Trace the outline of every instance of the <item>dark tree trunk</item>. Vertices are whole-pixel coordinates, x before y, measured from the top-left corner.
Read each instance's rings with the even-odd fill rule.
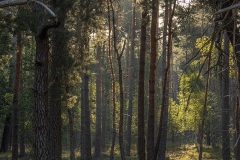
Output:
[[[99,157],[101,153],[101,141],[102,135],[101,137],[102,129],[102,123],[101,125],[102,114],[101,116],[102,111],[101,92],[101,73],[101,49],[100,44],[98,44],[97,49],[97,56],[98,64],[96,66],[96,125],[95,142],[95,152],[94,156],[97,157]]]
[[[34,85],[35,91],[35,97],[34,118],[34,159],[45,160],[49,160],[49,128],[48,123],[49,125],[48,118],[48,60],[49,46],[49,42],[47,33],[43,33],[46,35],[40,36],[36,36],[36,50],[35,71],[35,81]]]
[[[110,3],[112,2],[108,2],[111,0],[107,0],[108,8],[108,27],[109,31],[108,36],[108,56],[110,68],[111,73],[112,87],[112,101],[113,105],[112,116],[112,138],[110,154],[110,160],[113,160],[114,158],[115,138],[116,140],[116,95],[115,80],[115,76],[113,64],[113,57],[111,53],[111,26],[110,7]]]
[[[131,47],[130,62],[131,62],[129,66],[130,66],[128,74],[129,78],[129,98],[128,115],[127,129],[126,134],[126,156],[130,156],[131,152],[131,145],[132,127],[132,115],[133,101],[134,83],[134,74],[135,76],[134,67],[134,57],[135,51],[134,53],[135,43],[135,36],[136,14],[136,0],[133,0],[133,4],[132,8],[133,8],[132,18],[131,43]]]
[[[230,12],[226,12],[222,13],[222,18],[223,22],[224,26],[228,36],[229,40],[234,47],[234,53],[236,58],[236,62],[238,70],[238,78],[237,76],[238,83],[238,87],[240,83],[240,55],[239,50],[240,52],[240,47],[239,42],[240,44],[240,39],[239,30],[237,26],[236,26],[234,12],[233,10],[228,11]],[[240,136],[239,125],[239,107],[237,104],[236,113],[236,123],[237,137],[239,137]],[[227,0],[229,1],[219,1],[223,3],[221,3],[221,7],[222,9],[230,6],[234,4],[237,1],[231,0]],[[240,160],[240,142],[238,141],[237,141],[235,146],[236,150],[236,160]],[[237,91],[240,92],[240,90]],[[237,102],[238,104],[240,103],[238,102]]]
[[[69,125],[69,129],[70,145],[70,160],[74,160],[75,158],[75,147],[74,143],[75,145],[74,141],[75,139],[73,127],[74,121],[74,115],[73,115],[74,113],[72,112],[72,108],[68,108],[68,113]]]
[[[62,99],[61,98],[63,92],[62,91],[62,84],[63,74],[62,74],[65,70],[65,65],[64,64],[68,63],[66,59],[67,55],[67,43],[68,39],[66,35],[67,31],[64,26],[65,25],[66,13],[67,12],[65,6],[61,6],[61,4],[54,4],[52,5],[56,8],[60,7],[59,8],[57,15],[59,19],[60,25],[59,27],[53,30],[52,45],[52,53],[51,74],[50,78],[51,80],[50,93],[49,120],[50,138],[49,142],[50,148],[49,153],[50,151],[50,159],[53,160],[57,159],[61,159],[62,151],[62,139],[61,128],[62,124],[61,113],[62,113],[61,108]]]
[[[22,111],[20,119],[21,123],[20,121],[20,143],[19,141],[20,145],[20,155],[21,159],[23,156],[24,158],[26,154],[25,147],[25,111]]]
[[[19,124],[19,91],[20,85],[21,67],[22,49],[22,38],[21,33],[20,31],[17,35],[17,44],[16,61],[16,65],[14,87],[13,105],[13,137],[12,154],[12,160],[18,160],[18,148]]]
[[[89,99],[89,75],[86,73],[84,73],[82,77],[82,83],[81,106],[81,160],[90,160],[92,159],[91,152],[91,138],[90,121],[90,116]],[[84,71],[87,72],[87,70]]]
[[[11,124],[12,120],[12,115],[13,114],[9,113],[6,118],[4,124],[4,128],[2,137],[1,146],[0,152],[6,152],[9,150],[10,144],[11,134],[12,122]]]
[[[163,71],[162,92],[162,106],[161,110],[163,110],[163,114],[161,114],[162,123],[161,130],[162,133],[161,134],[160,142],[159,146],[158,159],[163,160],[166,158],[166,150],[167,134],[168,114],[169,98],[170,74],[172,73],[170,73],[172,54],[172,34],[171,36],[172,30],[171,31],[172,27],[171,25],[172,23],[171,7],[172,7],[168,0],[165,0],[165,12],[164,27],[163,50],[163,58],[162,67]],[[168,60],[167,65],[166,64],[166,59]],[[167,35],[168,37],[168,43],[167,40]],[[169,25],[168,27],[166,26]],[[170,13],[170,17],[169,15]],[[168,32],[167,30],[168,28]]]
[[[155,96],[156,92],[155,89],[156,81],[155,83],[156,77],[156,68],[157,48],[157,29],[158,17],[159,1],[157,0],[152,0],[152,10],[151,29],[151,47],[150,62],[149,81],[149,98],[148,117],[148,121],[147,140],[147,159],[149,160],[153,160],[154,158],[154,140],[155,134],[154,136],[155,120],[155,107],[156,103],[155,100]]]
[[[145,150],[145,115],[144,117],[145,111],[144,101],[145,95],[144,97],[145,84],[144,86],[145,80],[145,64],[146,44],[146,34],[148,22],[148,0],[144,0],[142,4],[143,12],[142,10],[141,25],[141,37],[140,48],[139,73],[138,92],[138,156],[139,160],[145,160],[146,155]]]
[[[230,154],[230,142],[229,131],[230,115],[230,111],[229,92],[229,57],[227,54],[229,54],[229,42],[226,31],[224,34],[224,51],[226,54],[224,54],[223,69],[223,79],[222,77],[223,83],[223,95],[222,114],[222,154],[223,160],[227,160],[231,159]]]

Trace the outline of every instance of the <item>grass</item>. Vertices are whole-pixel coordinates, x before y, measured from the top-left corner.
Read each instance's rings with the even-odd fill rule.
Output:
[[[170,144],[167,149],[167,157],[171,160],[197,160],[198,158],[198,152],[196,146],[193,144],[180,145],[174,144]],[[204,146],[203,153],[203,159],[206,160],[221,160],[221,148],[217,149],[215,149],[210,146]],[[131,151],[132,155],[133,156],[125,158],[128,160],[137,160],[137,151],[136,145],[133,145]],[[108,160],[109,158],[109,150],[105,150],[107,151],[103,152],[102,156],[97,158],[93,158],[93,160]],[[9,152],[7,153],[1,153],[0,156],[0,160],[10,160],[11,158],[11,153]],[[115,155],[114,159],[116,160],[120,160],[119,150],[119,146],[116,145],[115,150]],[[63,151],[62,159],[65,160],[69,160],[69,152],[67,151]],[[28,156],[24,158],[20,158],[20,160],[29,160],[29,158]],[[77,152],[76,153],[76,157],[80,157],[80,155],[79,151]]]

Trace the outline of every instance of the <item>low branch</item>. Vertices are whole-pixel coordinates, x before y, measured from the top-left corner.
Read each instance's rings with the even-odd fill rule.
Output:
[[[11,7],[9,6],[23,5],[28,3],[28,0],[3,0],[5,1],[1,1],[0,4],[0,8]]]
[[[215,14],[214,12],[215,15],[218,14],[229,11],[230,10],[240,7],[240,3],[238,4],[236,4],[225,8],[218,10]]]
[[[4,8],[8,7],[13,6],[23,5],[31,3],[36,3],[40,5],[44,8],[45,8],[48,13],[53,17],[56,18],[56,16],[54,12],[47,6],[43,3],[39,1],[35,0],[3,0],[5,1],[1,1],[0,4],[0,8]]]

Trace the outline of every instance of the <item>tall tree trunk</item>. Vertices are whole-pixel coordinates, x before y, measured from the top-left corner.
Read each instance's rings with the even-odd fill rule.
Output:
[[[165,159],[166,151],[167,130],[168,116],[169,96],[170,78],[171,70],[172,50],[172,26],[173,18],[175,11],[176,4],[176,0],[173,3],[173,9],[171,9],[172,5],[172,3],[170,3],[170,13],[168,27],[168,36],[167,55],[167,63],[166,68],[164,74],[163,86],[162,93],[162,105],[160,117],[159,128],[157,143],[155,149],[154,159],[156,160],[157,158],[157,154],[159,153],[159,160],[160,159]],[[168,5],[168,3],[166,0],[167,4],[165,5]],[[159,152],[159,148],[160,148],[160,152]],[[161,147],[160,145],[161,143]]]
[[[48,123],[49,125],[48,118],[48,62],[49,44],[47,32],[43,37],[36,36],[36,51],[35,72],[35,81],[34,85],[35,91],[35,96],[34,117],[34,159],[49,160],[49,128]]]
[[[145,84],[144,86],[145,80],[145,69],[146,41],[146,34],[149,16],[148,18],[148,0],[144,0],[142,4],[143,12],[142,10],[141,24],[140,51],[139,70],[138,92],[138,146],[137,144],[138,152],[138,159],[141,160],[145,160],[146,155],[145,150],[145,115],[144,117],[145,111],[144,101],[145,95],[144,97]]]
[[[102,113],[101,109],[102,111],[101,92],[101,73],[101,48],[100,44],[98,44],[97,49],[97,56],[98,64],[96,66],[96,124],[95,141],[95,157],[99,157],[101,153],[101,141],[102,135],[101,137],[102,130],[102,126],[101,122],[102,117],[101,113]]]
[[[106,110],[107,100],[106,95],[106,91],[105,86],[104,88],[106,82],[105,82],[106,80],[105,75],[106,77],[105,71],[103,66],[102,67],[101,73],[101,77],[102,81],[101,79],[102,85],[101,83],[102,89],[102,94],[101,92],[102,97],[101,101],[102,105],[102,114],[101,112],[102,118],[102,131],[101,136],[102,134],[101,143],[102,149],[104,150],[106,146],[106,115],[107,117]],[[103,50],[102,63],[101,61],[102,65],[106,64],[105,63],[105,46],[104,44]]]
[[[21,68],[22,50],[22,38],[21,33],[20,31],[17,35],[17,45],[16,60],[15,75],[14,88],[13,105],[13,135],[12,160],[18,160],[18,148],[19,124],[19,90],[20,86]]]
[[[199,160],[202,160],[203,156],[202,158],[203,148],[203,141],[204,129],[207,111],[208,94],[209,89],[210,77],[211,58],[211,56],[213,48],[213,43],[211,40],[210,48],[208,54],[208,61],[207,72],[208,70],[207,76],[205,88],[204,103],[202,110],[200,126],[199,133],[200,134],[199,137]]]
[[[119,53],[117,45],[117,40],[116,33],[117,31],[115,19],[115,11],[113,5],[112,0],[110,0],[110,4],[112,13],[112,17],[113,35],[113,44],[114,50],[117,60],[118,65],[119,81],[120,99],[120,104],[119,127],[119,142],[121,158],[123,160],[127,159],[125,157],[124,143],[123,140],[123,121],[124,103],[124,99],[123,86],[123,82],[122,67],[121,60],[125,47],[126,41],[124,41],[123,47],[121,52]]]
[[[56,2],[53,2],[53,6],[56,8],[59,8],[58,12],[56,13],[59,19],[60,25],[58,28],[53,30],[53,34],[52,41],[53,41],[52,48],[52,55],[51,72],[51,76],[50,78],[52,83],[50,87],[50,100],[49,113],[50,141],[49,139],[50,147],[50,159],[53,160],[57,159],[61,159],[62,151],[62,139],[61,128],[62,124],[61,113],[62,113],[61,108],[61,103],[62,99],[61,98],[63,93],[62,88],[63,71],[64,63],[66,64],[67,52],[67,45],[68,39],[67,34],[66,36],[67,31],[65,27],[65,22],[67,11],[65,6],[61,4],[57,4]]]
[[[89,99],[89,76],[86,72],[87,72],[87,68],[86,70],[82,77],[82,90],[81,99],[82,97],[81,104],[81,160],[90,160],[92,159],[91,152],[91,138],[90,121],[90,116]]]
[[[50,137],[49,132],[48,99],[48,94],[49,90],[48,85],[48,62],[49,50],[49,46],[48,29],[59,26],[59,22],[54,20],[47,21],[39,18],[37,21],[39,26],[37,32],[35,36],[36,46],[35,72],[34,88],[35,94],[34,93],[35,99],[33,124],[34,132],[34,154],[33,159],[46,160],[50,159],[49,147],[49,143]],[[42,13],[43,8],[35,5],[34,9],[36,13]],[[40,0],[41,2],[44,0]]]
[[[113,131],[112,136],[112,140],[110,154],[110,160],[113,160],[114,158],[115,138],[116,140],[116,96],[115,79],[115,75],[113,65],[113,58],[111,52],[111,25],[110,8],[110,0],[107,0],[108,6],[108,27],[109,31],[108,36],[108,56],[110,67],[112,83],[112,101],[113,105],[112,116],[112,129]]]
[[[238,78],[237,76],[238,83],[238,87],[240,84],[240,55],[239,50],[240,52],[240,47],[239,42],[240,44],[240,39],[239,30],[236,23],[236,19],[234,15],[234,11],[232,10],[231,10],[227,12],[223,12],[222,15],[223,24],[227,24],[225,25],[223,25],[225,30],[226,30],[229,40],[234,48],[233,48],[236,59],[236,61],[238,72]],[[233,0],[224,1],[222,0],[220,4],[221,4],[221,9],[227,8],[237,2]],[[236,113],[236,123],[237,137],[239,137],[240,136],[239,125],[239,107],[237,104]],[[236,153],[236,160],[240,160],[240,143],[237,139],[236,145],[235,143]],[[238,90],[238,95],[240,92],[240,90]],[[238,102],[237,102],[238,105],[240,103]],[[239,101],[239,99],[237,100]]]
[[[133,101],[134,83],[134,57],[135,51],[134,53],[135,43],[135,36],[136,14],[136,0],[133,0],[133,4],[132,8],[133,10],[132,17],[132,21],[131,46],[130,65],[130,69],[128,73],[129,79],[129,95],[128,118],[127,126],[126,137],[126,156],[130,156],[131,145],[132,127],[132,115]]]
[[[162,88],[164,88],[165,90],[162,89],[162,102],[164,102],[164,103],[162,103],[162,111],[164,107],[163,115],[160,115],[164,117],[161,117],[163,120],[162,122],[164,123],[162,124],[162,133],[161,133],[161,140],[160,140],[160,144],[159,145],[158,159],[163,160],[165,159],[165,153],[166,153],[166,140],[167,140],[168,105],[169,105],[169,84],[170,82],[169,81],[171,80],[169,79],[170,77],[170,68],[166,68],[166,60],[168,58],[169,61],[169,58],[171,58],[171,57],[167,57],[167,52],[168,52],[168,56],[170,55],[171,56],[172,53],[170,53],[172,49],[170,49],[172,46],[170,46],[171,44],[170,44],[171,42],[170,41],[167,42],[167,36],[168,36],[168,39],[171,40],[170,36],[171,36],[171,34],[167,35],[167,33],[171,33],[171,26],[170,26],[170,21],[173,21],[171,19],[169,19],[169,13],[171,14],[171,3],[169,4],[169,1],[168,0],[165,0],[165,17],[164,17],[163,44],[162,44],[162,48],[163,48],[163,54],[162,54],[162,74],[164,75],[162,76]],[[167,75],[168,77],[166,77],[167,80],[165,81],[165,77]],[[164,87],[165,87],[164,85],[166,85],[166,89]],[[169,24],[169,28],[168,28],[168,24]],[[169,73],[165,73],[165,72],[169,72]],[[170,15],[170,18],[171,18],[171,15]],[[169,29],[169,31],[166,30]],[[164,83],[167,83],[167,84],[164,84]]]
[[[154,140],[155,134],[154,136],[155,126],[155,108],[156,102],[155,96],[156,92],[155,88],[156,82],[155,83],[156,77],[156,68],[157,48],[157,31],[158,17],[159,1],[157,0],[152,0],[152,10],[151,29],[151,33],[150,37],[151,41],[151,47],[150,62],[149,81],[149,99],[148,116],[148,120],[147,147],[147,159],[149,160],[153,160],[154,158]]]
[[[230,142],[229,131],[230,115],[230,111],[229,92],[229,53],[229,42],[226,31],[225,30],[224,37],[224,49],[225,55],[224,53],[223,70],[223,95],[222,114],[222,154],[223,160],[227,160],[231,159],[230,154]]]

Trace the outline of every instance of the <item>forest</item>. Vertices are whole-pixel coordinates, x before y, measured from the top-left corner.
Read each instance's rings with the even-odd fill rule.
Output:
[[[0,160],[142,160],[240,160],[240,29],[239,13],[240,0],[0,0]]]

